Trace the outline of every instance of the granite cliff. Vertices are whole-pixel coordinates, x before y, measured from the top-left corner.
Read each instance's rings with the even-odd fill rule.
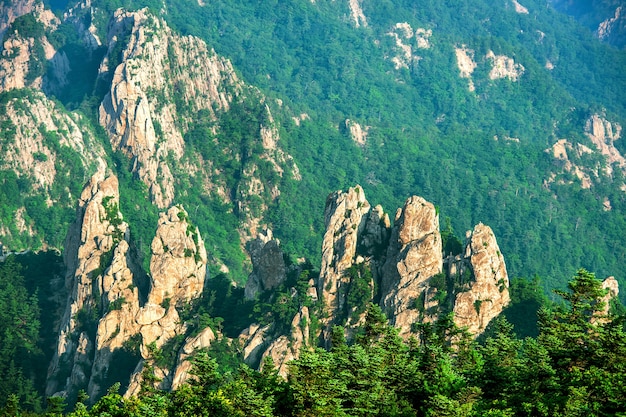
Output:
[[[150,355],[150,349],[158,349],[175,336],[185,334],[186,328],[179,318],[178,310],[202,294],[206,273],[207,254],[197,228],[192,225],[185,210],[179,206],[173,206],[160,216],[153,242],[149,277],[144,273],[136,259],[136,251],[129,243],[129,229],[119,210],[119,195],[117,178],[100,170],[89,182],[82,193],[75,222],[70,229],[66,241],[65,263],[68,271],[65,284],[69,297],[59,325],[59,336],[55,356],[50,366],[47,393],[73,397],[79,389],[84,389],[93,398],[97,398],[117,378],[135,368]],[[171,386],[174,372],[169,369],[157,369],[164,386]],[[139,378],[135,377],[128,391],[135,392]],[[120,363],[131,368],[120,370]]]

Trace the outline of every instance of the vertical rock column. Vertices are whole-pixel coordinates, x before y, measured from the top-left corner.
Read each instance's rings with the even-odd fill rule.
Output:
[[[387,258],[383,268],[381,287],[381,304],[384,310],[391,319],[391,324],[398,328],[400,336],[407,337],[411,331],[411,325],[419,319],[420,313],[416,305],[422,294],[428,287],[428,281],[432,276],[441,273],[443,265],[442,252],[442,242],[439,230],[439,218],[434,205],[420,197],[414,196],[408,199],[403,208],[398,210],[387,253]]]
[[[489,226],[479,223],[472,232],[468,232],[468,240],[465,253],[465,260],[469,262],[473,275],[469,290],[456,295],[453,312],[455,323],[460,327],[466,327],[470,333],[477,335],[483,332],[490,321],[502,312],[503,308],[510,302],[509,289],[509,280],[504,259],[501,253],[494,234]]]

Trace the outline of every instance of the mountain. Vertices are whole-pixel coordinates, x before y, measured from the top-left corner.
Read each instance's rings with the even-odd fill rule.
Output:
[[[610,44],[623,49],[626,44],[626,21],[624,15],[624,5],[617,1],[575,1],[571,0],[565,1],[557,0],[551,2],[557,10],[562,11],[574,17],[587,27],[594,31],[594,35],[599,39]]]
[[[621,133],[626,119],[626,52],[620,48],[621,6],[599,1],[583,9],[574,2],[515,1],[442,3],[396,0],[213,2],[130,0],[122,4],[100,0],[45,3],[28,1],[0,2],[0,254],[33,250],[32,256],[57,266],[24,281],[30,314],[42,309],[41,326],[48,329],[32,366],[21,360],[23,373],[38,376],[47,365],[47,380],[32,376],[41,394],[62,393],[73,401],[84,390],[95,402],[115,381],[136,394],[151,371],[163,390],[179,386],[189,375],[194,350],[208,349],[224,370],[235,370],[239,359],[259,368],[269,357],[284,376],[289,361],[311,346],[331,346],[338,324],[350,344],[358,339],[373,304],[379,307],[405,340],[453,312],[456,324],[478,336],[518,295],[509,289],[509,276],[547,290],[561,289],[581,266],[624,285],[626,211],[625,151]],[[399,209],[386,214],[382,205]]]

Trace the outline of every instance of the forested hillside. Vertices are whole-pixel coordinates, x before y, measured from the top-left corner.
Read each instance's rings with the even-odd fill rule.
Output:
[[[447,2],[395,0],[184,1],[180,0],[17,0],[0,4],[0,405],[5,416],[31,409],[55,415],[75,409],[73,415],[523,415],[613,415],[623,411],[624,358],[623,312],[618,301],[604,297],[607,292],[625,301],[626,267],[626,147],[622,130],[626,123],[626,54],[619,29],[621,8],[613,1],[578,2],[515,0]],[[587,270],[608,279],[601,285]]]
[[[514,2],[474,3],[451,8],[436,2],[414,5],[410,2],[360,2],[367,23],[355,27],[347,2],[300,2],[284,3],[211,2],[188,16],[181,4],[171,2],[169,21],[184,33],[199,34],[232,60],[244,77],[282,101],[288,117],[309,116],[298,125],[287,119],[282,122],[291,151],[303,172],[303,184],[293,188],[268,215],[276,233],[295,252],[314,257],[318,226],[301,214],[313,212],[327,191],[361,183],[372,200],[384,202],[415,192],[438,204],[443,215],[454,219],[453,228],[459,234],[480,220],[492,225],[502,241],[512,275],[540,275],[549,287],[562,285],[557,277],[569,275],[580,265],[604,274],[618,274],[624,259],[618,231],[625,228],[621,169],[611,174],[596,168],[606,163],[599,154],[572,156],[578,166],[595,167],[590,189],[546,152],[559,138],[593,147],[585,133],[585,123],[594,113],[623,126],[626,105],[623,97],[625,53],[600,44],[584,28],[540,2],[526,2],[518,12]],[[525,70],[518,80],[506,78],[489,79],[488,51],[513,58]],[[397,47],[394,26],[406,22],[413,32],[422,27],[429,33],[427,48],[420,46],[415,36],[401,40],[410,50],[406,65],[397,68],[390,57],[408,50]],[[454,50],[463,46],[472,50],[477,65],[470,79],[475,91],[470,91],[467,78],[460,77]],[[367,130],[367,141],[360,146],[351,141],[347,118]],[[606,197],[611,203],[611,212],[602,208]]]

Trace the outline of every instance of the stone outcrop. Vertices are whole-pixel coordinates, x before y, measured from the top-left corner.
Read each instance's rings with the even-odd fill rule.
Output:
[[[116,360],[123,356],[139,362],[150,355],[148,345],[160,348],[174,337],[185,333],[186,328],[180,319],[177,308],[200,296],[204,287],[207,257],[203,242],[197,229],[190,222],[183,207],[175,206],[161,215],[152,247],[150,286],[148,294],[141,296],[138,289],[145,286],[142,280],[146,279],[130,248],[128,227],[119,211],[119,199],[117,178],[113,176],[106,177],[103,169],[90,179],[81,196],[76,221],[69,231],[66,241],[65,261],[67,268],[66,287],[70,295],[61,323],[56,353],[49,370],[48,394],[73,395],[80,389],[85,389],[94,401],[108,386],[107,375],[116,371]],[[205,329],[199,336],[187,342],[181,354],[178,381],[184,380],[188,359],[184,352],[210,343],[211,335]],[[165,387],[171,386],[175,375],[170,369],[157,369]],[[141,381],[140,375],[134,375],[129,391],[135,392]]]
[[[602,281],[602,287],[603,289],[607,290],[607,292],[603,299],[604,304],[604,308],[601,314],[603,316],[608,315],[610,310],[610,304],[611,300],[618,298],[619,292],[619,285],[617,280],[612,276],[611,276]]]
[[[352,319],[347,308],[347,296],[351,283],[351,268],[364,264],[370,269],[378,291],[376,298],[380,299],[380,305],[402,337],[410,337],[415,323],[434,320],[443,312],[455,312],[455,322],[476,335],[483,331],[491,319],[499,314],[509,301],[508,288],[509,283],[504,260],[491,229],[481,224],[468,234],[465,253],[447,258],[445,271],[438,214],[433,204],[417,196],[410,197],[397,212],[392,229],[388,217],[379,205],[372,209],[358,185],[345,192],[337,192],[330,195],[326,205],[326,230],[322,250],[322,264],[317,288],[327,316],[321,320],[325,326],[321,337],[328,343],[331,324],[343,322],[350,337],[350,327],[360,323],[363,317]]]
[[[353,22],[356,27],[362,27],[360,26],[367,27],[368,25],[367,20],[365,16],[361,7],[361,0],[348,0],[351,18]]]
[[[395,24],[391,31],[386,34],[394,39],[395,47],[395,53],[391,60],[397,70],[403,68],[410,69],[420,61],[421,57],[415,53],[416,50],[423,49],[429,49],[431,45],[430,40],[432,33],[432,29],[418,28],[414,31],[408,22],[401,22]]]
[[[492,80],[506,78],[512,81],[518,81],[522,74],[524,73],[525,69],[521,64],[515,62],[512,58],[502,55],[495,55],[493,51],[489,51],[486,56],[487,59],[491,61],[492,67],[488,77]]]
[[[359,123],[349,119],[346,119],[345,124],[346,128],[348,131],[352,140],[359,146],[364,146],[367,141],[367,137],[369,129],[369,126],[362,127]]]
[[[31,13],[34,11],[37,5],[37,0],[12,0],[10,1],[4,1],[0,2],[0,39],[3,39],[6,31],[14,20],[19,17],[26,14]]]
[[[35,191],[45,196],[48,205],[74,206],[79,196],[72,191],[71,183],[75,181],[81,182],[87,179],[78,177],[78,172],[71,171],[62,156],[70,153],[76,155],[84,166],[94,166],[104,168],[104,150],[89,129],[85,129],[83,117],[77,114],[67,113],[55,102],[47,98],[43,93],[31,91],[21,96],[17,96],[8,100],[0,117],[3,128],[4,139],[0,141],[0,152],[2,156],[0,163],[0,169],[13,170],[18,178],[27,178]],[[23,216],[23,210],[19,209],[15,214],[15,224],[19,232],[36,234],[36,226]],[[0,229],[6,229],[6,233],[2,233],[4,243],[13,249],[22,249],[13,247],[9,225],[0,225]],[[60,186],[65,190],[61,195],[54,193],[53,185]]]
[[[615,142],[621,138],[621,124],[609,121],[601,114],[592,114],[585,122],[583,129],[584,134],[591,142],[590,146],[579,143],[572,143],[566,139],[560,139],[550,148],[545,150],[559,163],[560,170],[552,172],[550,176],[544,180],[544,186],[549,187],[550,183],[569,184],[574,182],[566,176],[562,177],[560,173],[567,173],[576,177],[580,182],[581,188],[586,189],[592,188],[597,182],[602,180],[601,173],[609,177],[614,177],[615,168],[626,174],[626,159],[616,147]],[[603,208],[606,212],[612,209],[611,201],[605,195],[602,199]],[[602,158],[594,157],[598,154],[602,155]]]
[[[408,199],[403,208],[396,213],[395,222],[387,251],[387,260],[383,267],[383,274],[381,284],[381,303],[384,310],[391,319],[391,324],[398,328],[401,336],[407,336],[411,331],[411,325],[417,321],[420,315],[419,310],[415,307],[423,292],[427,289],[429,279],[442,272],[443,265],[442,252],[442,242],[439,230],[439,217],[433,204],[428,202],[422,198],[414,196]]]
[[[57,91],[68,83],[67,76],[69,72],[69,61],[64,53],[56,51],[44,33],[21,33],[17,31],[7,33],[5,37],[0,36],[3,41],[0,58],[0,92],[28,87],[48,91]],[[45,9],[42,3],[36,4],[17,2],[17,9],[19,13],[29,11],[23,14],[32,14],[35,20],[48,30],[54,31],[60,23],[59,19],[49,10]]]
[[[286,171],[297,180],[300,175],[292,158],[281,149],[279,131],[268,106],[260,92],[239,80],[230,62],[216,54],[198,37],[176,35],[162,19],[155,17],[147,9],[131,12],[120,9],[115,14],[108,28],[108,52],[99,69],[101,80],[112,79],[110,88],[99,107],[99,121],[107,132],[113,148],[121,150],[133,163],[132,169],[147,186],[153,202],[160,208],[168,207],[173,200],[178,179],[175,172],[184,172],[198,178],[205,194],[216,194],[232,206],[243,224],[240,230],[243,243],[254,238],[261,228],[261,216],[269,203],[280,195],[278,181],[268,176],[281,178]],[[236,104],[240,106],[245,102],[256,109],[254,116],[259,118],[254,144],[233,143],[231,138],[219,140],[219,120]],[[201,122],[213,124],[211,132],[217,152],[222,152],[234,165],[240,165],[241,175],[233,185],[232,178],[225,178],[223,167],[185,142],[183,138],[191,126]],[[260,165],[269,163],[271,173]],[[113,56],[114,52],[121,50],[120,56]]]
[[[286,334],[276,334],[273,323],[262,327],[257,324],[254,324],[245,329],[239,337],[239,342],[242,347],[244,361],[249,365],[262,368],[266,360],[270,359],[280,375],[286,377],[288,373],[288,363],[293,360],[298,358],[302,349],[307,349],[310,345],[310,319],[308,307],[302,306],[293,318],[290,326],[291,331]]]
[[[59,392],[67,394],[76,386],[84,386],[89,380],[93,363],[94,336],[91,332],[94,318],[99,316],[104,307],[102,303],[103,299],[109,300],[108,295],[98,292],[103,288],[105,270],[108,257],[117,255],[116,264],[125,262],[118,258],[126,255],[128,226],[123,221],[118,209],[119,199],[117,178],[113,176],[106,177],[103,169],[93,176],[81,195],[79,202],[76,221],[71,227],[66,238],[64,258],[68,273],[65,280],[65,285],[69,295],[65,311],[61,319],[59,337],[55,355],[50,365],[48,384],[46,391],[48,396]],[[119,275],[126,282],[129,276],[123,272]],[[112,273],[106,283],[111,284]],[[115,298],[116,290],[110,295]]]
[[[480,223],[476,226],[472,232],[468,232],[467,241],[464,257],[471,269],[473,278],[469,283],[469,287],[466,291],[458,293],[455,298],[453,311],[455,323],[460,327],[466,327],[473,334],[479,334],[484,331],[489,322],[501,313],[510,301],[509,292],[509,281],[505,263],[491,228]]]
[[[604,117],[598,114],[594,114],[586,121],[584,129],[585,134],[592,142],[600,153],[606,157],[606,163],[604,170],[608,176],[612,176],[613,172],[613,165],[617,165],[623,172],[626,172],[626,160],[613,143],[621,138],[621,132],[622,128],[620,124],[610,122]]]
[[[288,365],[290,361],[298,358],[301,351],[309,345],[309,340],[310,332],[309,325],[310,321],[308,308],[303,306],[294,317],[291,324],[292,331],[290,335],[281,335],[270,344],[261,357],[261,367],[265,358],[269,357],[281,376],[286,377],[288,373]]]
[[[469,79],[469,86],[468,84],[469,91],[475,91],[475,87],[473,81],[471,77],[477,65],[474,59],[474,51],[470,49],[467,46],[463,45],[455,48],[455,54],[457,62],[458,67],[460,72],[460,77]]]
[[[101,65],[100,72],[112,74],[111,87],[100,107],[100,122],[107,130],[113,148],[122,150],[130,158],[136,161],[134,169],[149,188],[155,203],[162,208],[171,204],[174,194],[174,178],[166,159],[170,153],[177,159],[182,157],[184,150],[183,134],[189,121],[189,117],[202,109],[212,113],[216,110],[227,109],[232,97],[222,86],[229,85],[236,94],[240,86],[230,62],[218,57],[200,39],[175,35],[163,21],[153,16],[146,10],[129,12],[121,10],[116,11],[108,29],[108,56]],[[127,39],[127,44],[122,46],[122,62],[113,68],[115,57],[110,54]],[[177,101],[187,103],[190,114],[185,114],[175,106]]]
[[[255,295],[266,290],[270,290],[276,288],[286,280],[286,268],[282,252],[279,246],[279,242],[272,238],[272,233],[270,229],[266,229],[264,233],[260,233],[256,239],[248,243],[248,252],[250,255],[253,270],[246,283],[245,290],[245,296],[249,299],[254,299]]]
[[[623,47],[626,39],[626,16],[623,9],[623,5],[618,5],[614,11],[613,16],[608,17],[599,24],[595,32],[596,36],[601,40],[617,46]]]
[[[512,0],[516,13],[521,14],[529,14],[529,12],[527,8],[522,5],[516,0]]]
[[[188,380],[191,376],[190,372],[193,366],[191,360],[194,353],[200,350],[209,348],[213,342],[217,338],[214,331],[209,327],[204,329],[197,335],[187,340],[179,353],[175,370],[172,380],[171,389],[176,389]]]
[[[179,206],[174,206],[165,213],[161,213],[155,237],[151,244],[152,254],[150,263],[151,279],[151,289],[148,299],[148,304],[163,304],[169,297],[171,304],[179,306],[196,297],[202,293],[206,273],[207,253],[197,227],[192,226],[184,209]]]
[[[573,175],[580,180],[581,186],[584,190],[592,187],[593,182],[589,172],[588,172],[581,166],[573,162],[569,155],[575,156],[578,160],[583,155],[592,153],[592,150],[581,144],[572,144],[565,139],[559,139],[551,148],[544,150],[563,164],[563,170]],[[556,177],[555,175],[546,180],[546,184],[554,182]],[[565,180],[558,180],[562,183]]]
[[[346,192],[338,191],[328,196],[325,211],[325,221],[326,229],[322,245],[322,260],[318,285],[318,294],[322,298],[328,317],[322,320],[329,330],[334,318],[341,314],[345,307],[345,287],[350,283],[346,272],[356,261],[359,234],[362,233],[367,223],[367,215],[370,211],[371,207],[365,197],[363,189],[357,185]]]

